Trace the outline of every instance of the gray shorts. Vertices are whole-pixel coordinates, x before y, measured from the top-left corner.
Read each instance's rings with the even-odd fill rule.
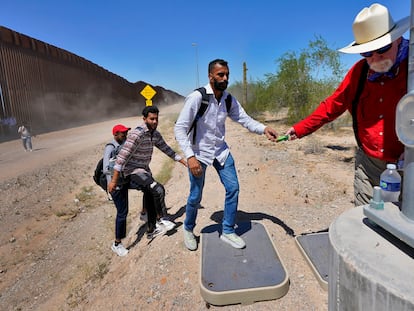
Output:
[[[371,199],[373,195],[373,186],[379,186],[381,173],[386,169],[387,162],[385,161],[374,158],[367,155],[362,151],[359,147],[355,156],[355,167],[354,184],[354,188],[355,206],[359,206],[369,204]]]

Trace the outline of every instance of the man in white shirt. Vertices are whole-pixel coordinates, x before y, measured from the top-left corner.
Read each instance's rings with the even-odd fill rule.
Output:
[[[225,139],[225,121],[227,116],[252,132],[259,134],[264,134],[272,141],[276,141],[277,133],[273,128],[266,126],[250,117],[237,100],[225,91],[228,85],[229,73],[228,63],[220,58],[209,62],[208,72],[209,82],[205,87],[205,91],[208,97],[208,105],[203,115],[199,116],[198,112],[202,104],[202,93],[196,90],[187,96],[184,106],[175,125],[175,136],[187,160],[191,185],[186,207],[186,217],[184,223],[184,244],[190,250],[197,250],[197,243],[193,231],[196,224],[197,210],[201,201],[207,166],[211,165],[215,168],[226,191],[223,216],[221,240],[236,248],[245,248],[245,241],[235,233],[235,223],[238,203],[239,187],[237,174],[233,158]],[[193,122],[197,119],[196,123],[193,127]]]

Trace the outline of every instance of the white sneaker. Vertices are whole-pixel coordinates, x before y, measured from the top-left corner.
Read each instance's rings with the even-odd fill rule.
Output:
[[[227,233],[222,233],[222,234],[220,237],[221,240],[229,244],[233,247],[239,249],[241,249],[245,247],[246,245],[242,238],[237,235],[238,234],[233,233],[225,234]]]
[[[184,243],[188,250],[195,251],[197,248],[197,242],[193,233],[194,232],[188,231],[185,229],[183,229],[184,237]]]
[[[172,222],[165,218],[162,218],[158,221],[157,222],[158,224],[163,225],[167,232],[175,228],[176,224],[173,222]]]
[[[129,251],[124,247],[122,243],[120,243],[117,245],[114,244],[116,243],[113,243],[111,248],[117,255],[122,257],[127,255]]]

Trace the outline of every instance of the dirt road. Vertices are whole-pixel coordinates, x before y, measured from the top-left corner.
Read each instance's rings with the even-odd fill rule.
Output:
[[[206,304],[201,296],[199,283],[200,251],[190,252],[182,244],[182,223],[184,219],[184,207],[189,187],[187,172],[183,166],[175,164],[171,179],[166,185],[169,212],[178,226],[177,230],[148,242],[137,216],[141,206],[142,195],[136,191],[130,191],[130,212],[126,244],[130,249],[128,256],[121,258],[112,253],[110,247],[113,237],[115,209],[91,178],[96,161],[100,158],[105,142],[110,139],[112,126],[119,122],[132,127],[136,125],[140,117],[104,122],[83,127],[41,135],[33,139],[34,152],[25,154],[19,140],[0,144],[0,224],[2,232],[0,239],[0,310],[207,310]],[[326,229],[335,217],[352,207],[352,187],[354,140],[350,128],[333,133],[322,131],[302,140],[273,144],[264,137],[252,133],[229,121],[227,139],[236,162],[241,188],[238,220],[259,222],[265,226],[277,247],[290,279],[289,293],[279,299],[255,303],[247,306],[236,305],[222,307],[210,306],[214,310],[327,310],[327,292],[322,289],[296,246],[294,236]],[[195,232],[198,236],[201,229],[219,220],[224,198],[224,192],[214,170],[207,170],[206,186]],[[161,132],[169,143],[178,150],[171,129],[180,107],[175,106],[161,110]],[[155,176],[170,159],[158,152],[154,156],[152,167]],[[275,120],[272,125],[281,132],[287,129]]]

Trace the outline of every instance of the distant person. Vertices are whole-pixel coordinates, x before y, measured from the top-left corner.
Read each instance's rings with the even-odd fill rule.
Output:
[[[353,118],[355,136],[358,146],[355,158],[354,197],[355,206],[369,204],[373,193],[373,187],[379,185],[381,173],[385,170],[387,163],[395,163],[403,156],[404,146],[398,139],[395,129],[396,107],[399,101],[407,92],[408,46],[408,41],[401,36],[408,30],[410,24],[409,16],[395,23],[387,8],[375,3],[359,12],[353,23],[353,30],[355,41],[339,51],[346,53],[359,54],[364,58],[359,61],[349,70],[344,79],[333,94],[320,103],[316,110],[306,118],[292,126],[286,133],[292,139],[301,138],[314,132],[325,124],[334,120],[346,111],[350,112]],[[357,91],[359,87],[361,91],[359,95]]]
[[[18,128],[18,132],[21,136],[22,143],[24,148],[25,152],[30,151],[28,152],[32,152],[32,142],[31,137],[32,135],[29,126],[25,123],[24,123]]]
[[[227,62],[221,59],[215,59],[208,64],[208,73],[209,83],[204,87],[208,98],[208,107],[200,118],[196,117],[202,102],[202,94],[197,90],[188,95],[175,126],[175,136],[187,160],[189,169],[190,191],[187,201],[184,225],[184,244],[190,250],[197,250],[197,243],[193,231],[196,224],[197,212],[201,201],[207,166],[212,165],[216,170],[225,189],[224,214],[222,224],[221,240],[236,248],[245,248],[245,241],[235,233],[235,225],[239,193],[239,186],[236,168],[233,158],[225,139],[225,122],[227,116],[252,132],[259,134],[264,134],[272,141],[276,141],[277,135],[275,130],[258,122],[249,116],[237,100],[225,91],[228,85],[229,75],[229,67]],[[193,121],[198,119],[197,124],[192,128]]]
[[[163,186],[153,178],[149,165],[151,161],[154,146],[174,160],[179,162],[186,166],[186,161],[171,148],[165,141],[159,131],[157,131],[159,111],[156,106],[146,106],[143,110],[143,123],[128,133],[127,138],[119,152],[115,164],[113,177],[108,185],[108,189],[117,207],[117,215],[115,227],[115,232],[116,238],[111,250],[121,256],[125,256],[129,251],[122,245],[121,241],[126,235],[126,222],[128,211],[128,199],[127,192],[128,188],[133,189],[137,189],[143,191],[143,198],[144,206],[148,216],[147,238],[151,239],[166,232],[176,225],[167,219],[165,207],[165,190]],[[127,185],[120,183],[121,175],[129,181]]]

